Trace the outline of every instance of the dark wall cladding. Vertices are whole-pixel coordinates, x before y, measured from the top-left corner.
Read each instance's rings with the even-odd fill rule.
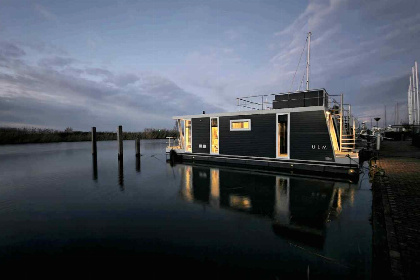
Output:
[[[271,114],[266,114],[244,115],[219,117],[219,150],[221,155],[233,155],[246,156],[265,157],[276,158],[276,113]],[[334,162],[334,157],[329,134],[325,118],[324,111],[297,112],[290,113],[290,158],[293,159],[327,161]],[[210,117],[192,118],[192,149],[194,153],[210,153]],[[237,119],[251,119],[251,130],[247,131],[230,131],[230,121]]]
[[[292,112],[290,118],[290,158],[293,159],[309,160],[330,161],[334,161],[333,151],[324,113],[324,111],[311,111],[309,112]]]
[[[220,124],[219,131],[220,136],[219,145],[220,154],[231,155],[265,157],[275,157],[276,149],[276,114],[262,114],[258,115],[245,115],[221,117],[219,119]],[[251,131],[230,131],[230,120],[234,120],[237,119],[251,119]]]
[[[192,121],[192,152],[197,153],[209,153],[210,151],[210,118],[208,117],[203,117],[201,118],[193,118]],[[205,144],[205,148],[203,148],[204,146]],[[201,149],[200,147],[201,144]]]
[[[273,109],[293,108],[300,107],[319,106],[323,106],[324,102],[323,100],[324,94],[324,90],[316,90],[314,91],[303,92],[299,92],[288,94],[276,95],[273,104]]]

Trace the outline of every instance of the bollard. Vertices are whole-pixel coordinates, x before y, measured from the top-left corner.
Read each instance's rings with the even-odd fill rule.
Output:
[[[140,157],[140,140],[141,139],[137,138],[135,140],[135,153],[136,157]]]
[[[377,136],[376,150],[380,150],[380,145],[381,137],[379,133]]]
[[[97,145],[96,140],[97,142],[96,133],[96,127],[92,127],[91,131],[92,143],[92,155],[96,155],[97,153]]]
[[[118,126],[117,133],[118,149],[118,158],[122,160],[123,158],[123,136],[122,125]]]

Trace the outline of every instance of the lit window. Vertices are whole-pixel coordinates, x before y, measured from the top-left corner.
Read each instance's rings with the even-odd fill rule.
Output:
[[[287,113],[282,115],[278,115],[277,118],[277,158],[288,157],[288,151],[289,147],[288,140],[288,117]]]
[[[251,120],[249,119],[243,119],[241,120],[231,120],[230,123],[230,130],[233,131],[247,131],[251,130]]]
[[[191,120],[185,120],[185,125],[184,123],[185,129],[185,151],[188,152],[192,152],[192,131],[191,126],[192,128]]]

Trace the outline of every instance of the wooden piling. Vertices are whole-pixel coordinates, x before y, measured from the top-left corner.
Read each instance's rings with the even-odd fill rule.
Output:
[[[140,157],[140,140],[141,139],[137,138],[135,140],[135,153],[136,157]]]
[[[121,159],[123,158],[123,136],[122,125],[118,126],[117,134],[118,146],[118,158]]]
[[[92,139],[92,155],[96,155],[97,153],[97,145],[96,140],[97,142],[96,131],[96,127],[92,127],[91,133]]]

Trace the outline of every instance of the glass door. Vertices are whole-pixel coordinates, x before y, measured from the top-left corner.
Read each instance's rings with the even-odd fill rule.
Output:
[[[188,152],[192,152],[192,127],[191,120],[185,120],[185,151]]]
[[[210,138],[211,148],[210,153],[213,154],[219,154],[219,127],[218,122],[219,124],[219,118],[217,117],[215,118],[211,118],[210,125],[210,134],[211,140]]]
[[[288,129],[289,115],[287,114],[278,114],[277,117],[277,137],[277,149],[276,147],[277,153],[277,158],[288,158],[289,156],[289,144]]]

